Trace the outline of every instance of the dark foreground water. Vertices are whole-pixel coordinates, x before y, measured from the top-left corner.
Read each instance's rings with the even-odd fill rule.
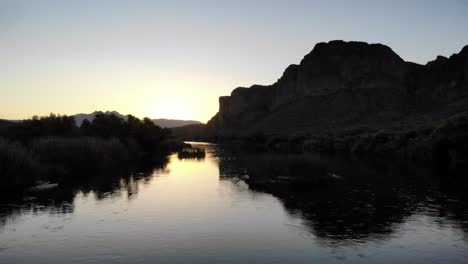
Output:
[[[46,191],[39,191],[0,201],[0,263],[468,263],[468,224],[467,189],[456,181],[431,177],[428,171],[385,164],[362,164],[356,161],[342,161],[302,155],[258,154],[245,154],[212,145],[203,145],[208,151],[206,158],[199,160],[179,160],[175,154],[149,170],[125,176],[99,180],[93,178]]]

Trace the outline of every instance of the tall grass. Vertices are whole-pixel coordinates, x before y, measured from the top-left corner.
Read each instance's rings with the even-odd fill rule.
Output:
[[[0,176],[1,184],[0,188],[4,188],[13,185],[28,185],[33,183],[37,179],[41,177],[44,172],[36,154],[19,143],[0,138]]]
[[[33,184],[36,180],[46,180],[61,181],[70,178],[83,178],[89,176],[94,176],[100,174],[112,173],[122,169],[128,169],[131,165],[131,161],[137,160],[140,154],[138,148],[127,142],[124,144],[120,140],[115,138],[107,139],[95,137],[39,137],[26,145],[21,143],[0,138],[0,176],[1,184],[0,189],[8,188],[12,185],[19,186],[25,186]]]
[[[79,174],[98,174],[127,165],[131,155],[125,145],[117,138],[107,139],[91,137],[47,137],[37,139],[32,142],[30,147],[33,152],[37,154],[40,160],[44,165],[51,176],[56,177],[60,177],[75,176]]]
[[[38,179],[63,181],[69,177],[82,177],[113,173],[119,170],[132,168],[139,161],[153,158],[157,155],[162,156],[174,147],[180,148],[180,144],[171,144],[168,140],[170,136],[170,131],[157,126],[148,118],[141,120],[130,115],[125,119],[114,115],[98,114],[92,122],[86,121],[78,128],[72,117],[52,114],[44,117],[37,117],[17,123],[4,125],[0,124],[0,137],[5,138],[0,140],[0,180],[4,183],[30,183]]]

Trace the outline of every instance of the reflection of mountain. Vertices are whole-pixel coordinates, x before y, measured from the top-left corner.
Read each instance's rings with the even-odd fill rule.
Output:
[[[13,190],[8,193],[0,193],[0,229],[8,223],[13,221],[24,213],[32,212],[37,213],[64,214],[73,213],[74,209],[74,199],[77,193],[81,193],[85,195],[93,194],[96,200],[125,195],[130,199],[137,195],[141,184],[145,184],[150,182],[154,171],[165,173],[168,162],[167,156],[144,164],[136,171],[123,171],[118,174],[85,177],[64,183],[58,188],[36,192]]]
[[[290,214],[301,215],[306,225],[315,236],[325,242],[354,242],[385,239],[395,232],[399,225],[406,222],[407,218],[415,214],[427,214],[443,221],[452,221],[468,234],[468,200],[460,185],[447,182],[442,185],[429,174],[428,170],[405,167],[391,167],[384,164],[367,164],[356,161],[352,162],[313,156],[269,154],[252,155],[226,154],[220,155],[220,175],[224,177],[244,178],[251,189],[272,194],[280,199]]]

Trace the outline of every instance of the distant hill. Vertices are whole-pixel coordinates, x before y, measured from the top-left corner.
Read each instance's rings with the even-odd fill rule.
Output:
[[[116,111],[108,111],[104,112],[100,111],[95,111],[92,113],[88,114],[82,113],[74,115],[72,115],[75,119],[77,126],[81,126],[84,120],[92,121],[95,117],[97,114],[101,114],[103,113],[107,115],[113,114],[122,118],[127,119],[127,115],[123,115]]]
[[[157,125],[164,128],[171,128],[184,126],[189,125],[196,125],[194,124],[200,125],[204,123],[200,123],[202,122],[191,120],[181,120],[169,119],[165,119],[159,118],[161,119],[152,119],[153,122]]]
[[[157,125],[164,128],[170,128],[183,126],[187,125],[198,124],[204,124],[200,122],[192,120],[185,120],[165,119],[162,118],[158,119],[152,119],[153,122]],[[81,125],[85,119],[90,121],[94,120],[95,116],[100,113],[109,114],[113,114],[122,118],[127,119],[127,116],[119,113],[120,112],[114,111],[108,111],[104,112],[100,111],[95,111],[95,112],[88,114],[82,113],[74,115],[75,121],[78,126],[82,126]]]
[[[207,141],[211,139],[207,134],[206,131],[206,125],[201,123],[197,124],[193,124],[171,128],[172,133],[176,138],[185,140],[196,141]]]

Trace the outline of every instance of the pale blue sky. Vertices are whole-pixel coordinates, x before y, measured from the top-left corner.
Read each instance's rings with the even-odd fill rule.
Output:
[[[0,0],[0,91],[1,97],[0,118],[25,118],[34,114],[91,112],[95,110],[116,110],[126,114],[207,121],[218,110],[218,96],[229,94],[234,87],[258,84],[271,84],[279,78],[286,66],[300,61],[316,43],[336,39],[357,40],[388,45],[404,59],[424,64],[438,55],[449,56],[468,44],[468,0],[427,1],[336,1],[180,1],[94,0],[90,1]]]

